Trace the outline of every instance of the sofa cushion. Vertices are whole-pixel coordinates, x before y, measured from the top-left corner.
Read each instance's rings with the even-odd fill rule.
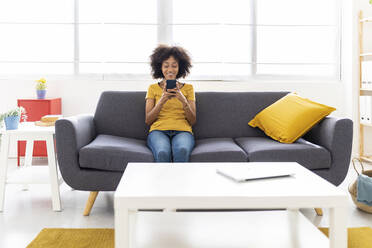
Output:
[[[190,162],[247,162],[247,154],[234,142],[232,138],[209,138],[205,139],[196,140],[194,148],[190,156]]]
[[[296,162],[309,169],[317,169],[330,168],[331,162],[331,156],[328,150],[320,146],[307,141],[301,138],[291,144],[284,144],[269,138],[261,137],[243,137],[234,139],[240,147],[241,146],[248,155],[248,160],[251,162]]]
[[[106,135],[98,135],[91,143],[81,148],[79,152],[79,162],[81,167],[112,171],[124,171],[128,162],[153,162],[154,160],[151,150],[146,146],[146,142],[142,140]]]
[[[264,131],[269,136],[275,140],[284,143],[292,143],[300,137],[326,116],[336,109],[335,108],[309,100],[310,99],[303,98],[293,93],[291,93],[282,98],[266,108],[256,115],[248,124],[253,127],[257,127]]]

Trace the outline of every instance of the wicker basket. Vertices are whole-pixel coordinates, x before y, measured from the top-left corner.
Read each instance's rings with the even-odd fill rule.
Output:
[[[367,205],[363,203],[357,201],[357,178],[354,182],[349,185],[348,189],[353,201],[357,207],[357,208],[368,213],[372,213],[372,206]],[[361,175],[362,174],[363,174],[369,177],[372,177],[372,170],[365,170],[363,165],[360,159],[355,158],[352,160],[353,166],[358,175],[360,175],[359,171],[356,168],[356,167],[355,163],[359,163],[362,169]]]

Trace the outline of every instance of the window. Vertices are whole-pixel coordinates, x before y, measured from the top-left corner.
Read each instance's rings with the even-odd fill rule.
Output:
[[[79,73],[86,73],[119,74],[133,75],[144,74],[149,75],[149,57],[152,51],[157,46],[157,6],[156,1],[140,0],[133,1],[113,0],[79,0],[79,60],[80,58]]]
[[[313,0],[309,2],[306,1],[286,0],[277,1],[273,0],[258,0],[257,5],[257,54],[256,59],[258,75],[266,74],[277,75],[304,76],[313,76],[333,78],[339,78],[340,72],[340,15],[341,9],[337,0]]]
[[[36,74],[97,75],[105,79],[150,78],[149,56],[158,43],[181,45],[191,52],[193,64],[190,78],[201,80],[227,80],[257,78],[319,78],[340,79],[340,24],[341,5],[338,0],[315,0],[311,1],[299,0],[187,0],[135,0],[1,0],[0,8],[0,75],[15,74]]]
[[[73,0],[60,1],[56,0],[1,0],[0,6],[0,74],[24,74],[41,73],[52,74],[56,73],[63,74],[73,73],[74,47],[74,38],[73,40],[74,29],[73,22],[74,10]]]

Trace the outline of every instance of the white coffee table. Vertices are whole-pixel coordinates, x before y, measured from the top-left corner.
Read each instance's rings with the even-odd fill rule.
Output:
[[[126,248],[134,245],[132,231],[136,229],[135,221],[137,209],[282,209],[288,209],[291,215],[301,216],[301,223],[305,221],[298,208],[330,208],[330,238],[325,247],[320,245],[315,247],[347,248],[346,209],[348,201],[347,194],[323,179],[296,163],[186,163],[182,164],[152,163],[129,163],[114,196],[115,220],[115,248]],[[241,167],[248,166],[253,169],[258,165],[261,169],[264,165],[269,171],[279,167],[290,169],[295,172],[295,176],[286,178],[268,179],[241,183],[237,183],[216,173],[216,168],[223,168],[229,166],[236,166]],[[314,233],[318,232],[319,240],[325,237],[313,225]],[[185,238],[188,239],[188,233],[185,233]],[[246,222],[250,223],[249,217]]]
[[[59,185],[63,182],[62,178],[58,176],[57,164],[54,141],[55,131],[55,126],[47,127],[34,126],[36,125],[32,122],[24,122],[19,124],[19,128],[16,130],[7,130],[1,129],[2,137],[0,156],[0,212],[3,211],[6,184],[22,184],[26,186],[29,184],[48,184],[51,186],[52,200],[52,207],[54,211],[61,211],[61,205],[59,189]],[[8,163],[8,157],[10,140],[26,140],[25,165],[15,170],[13,175],[8,175],[7,171]],[[46,140],[48,162],[48,166],[31,166],[32,164],[33,145],[36,140]]]

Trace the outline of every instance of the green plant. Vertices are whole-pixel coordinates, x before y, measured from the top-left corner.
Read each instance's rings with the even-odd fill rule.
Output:
[[[41,78],[38,80],[36,80],[36,89],[39,90],[45,90],[47,87],[46,83],[46,79],[45,78]]]
[[[16,116],[20,116],[23,117],[21,118],[25,120],[27,119],[26,110],[22,107],[17,107],[15,108],[10,110],[4,113],[0,114],[0,122],[1,122],[7,117]]]

